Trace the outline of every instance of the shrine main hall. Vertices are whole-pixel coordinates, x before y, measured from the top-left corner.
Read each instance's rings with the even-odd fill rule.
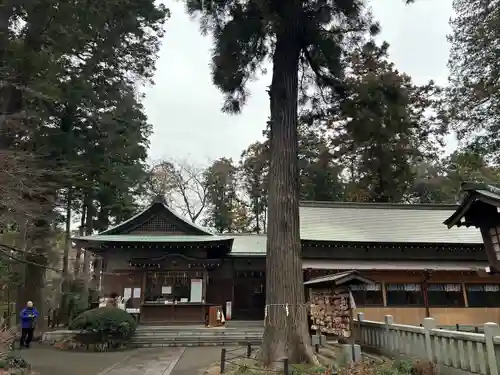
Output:
[[[454,205],[300,202],[300,219],[304,281],[320,276],[353,269],[376,283],[353,287],[352,293],[356,306],[356,312],[364,312],[366,319],[382,321],[385,314],[393,315],[398,324],[420,324],[425,317],[434,317],[440,325],[482,324],[486,321],[500,321],[500,276],[478,273],[488,265],[481,234],[478,229],[462,227],[449,230],[442,224],[458,207]],[[94,254],[97,260],[94,274],[98,275],[101,295],[115,294],[126,297],[128,306],[138,311],[141,324],[204,324],[208,308],[217,306],[223,309],[228,320],[260,320],[264,318],[266,236],[257,234],[215,234],[179,216],[159,199],[143,211],[116,226],[95,235],[73,238],[74,244]]]

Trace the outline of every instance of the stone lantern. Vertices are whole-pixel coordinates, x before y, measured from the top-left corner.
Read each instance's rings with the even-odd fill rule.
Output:
[[[468,183],[463,183],[461,193],[462,197],[460,205],[457,209],[444,223],[448,228],[464,226],[468,227],[472,226],[480,229],[488,260],[489,266],[486,271],[489,273],[500,273],[500,215],[499,211],[500,205],[500,188],[492,185]]]

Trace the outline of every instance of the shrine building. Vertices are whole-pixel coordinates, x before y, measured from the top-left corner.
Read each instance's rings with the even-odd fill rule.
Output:
[[[500,276],[480,273],[488,264],[480,230],[462,227],[449,230],[441,223],[457,209],[457,205],[426,205],[312,202],[301,202],[300,217],[304,281],[321,276],[354,269],[375,283],[351,287],[357,312],[365,312],[365,319],[383,321],[385,314],[393,315],[396,322],[403,324],[420,324],[426,316],[434,317],[440,325],[475,325],[490,321],[500,321]],[[254,234],[215,234],[179,216],[162,201],[155,201],[151,206],[122,223],[96,235],[73,238],[76,245],[95,254],[101,294],[125,296],[140,315],[140,322],[146,324],[199,324],[204,322],[209,306],[221,306],[229,320],[260,320],[264,318],[266,236]]]

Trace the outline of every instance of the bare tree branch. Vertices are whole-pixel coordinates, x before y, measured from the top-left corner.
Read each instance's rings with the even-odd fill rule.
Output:
[[[160,195],[164,197],[168,205],[177,210],[183,215],[188,217],[193,223],[201,217],[207,206],[208,185],[205,176],[205,168],[190,163],[186,160],[179,161],[167,160],[161,160],[153,163],[150,172],[150,177],[148,183],[148,192],[149,198]]]

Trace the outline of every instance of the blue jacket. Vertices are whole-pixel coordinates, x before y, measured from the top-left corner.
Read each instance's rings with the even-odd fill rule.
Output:
[[[34,308],[25,308],[21,311],[20,315],[21,319],[21,328],[34,328],[35,323],[36,319],[39,315],[38,311],[33,307]]]

